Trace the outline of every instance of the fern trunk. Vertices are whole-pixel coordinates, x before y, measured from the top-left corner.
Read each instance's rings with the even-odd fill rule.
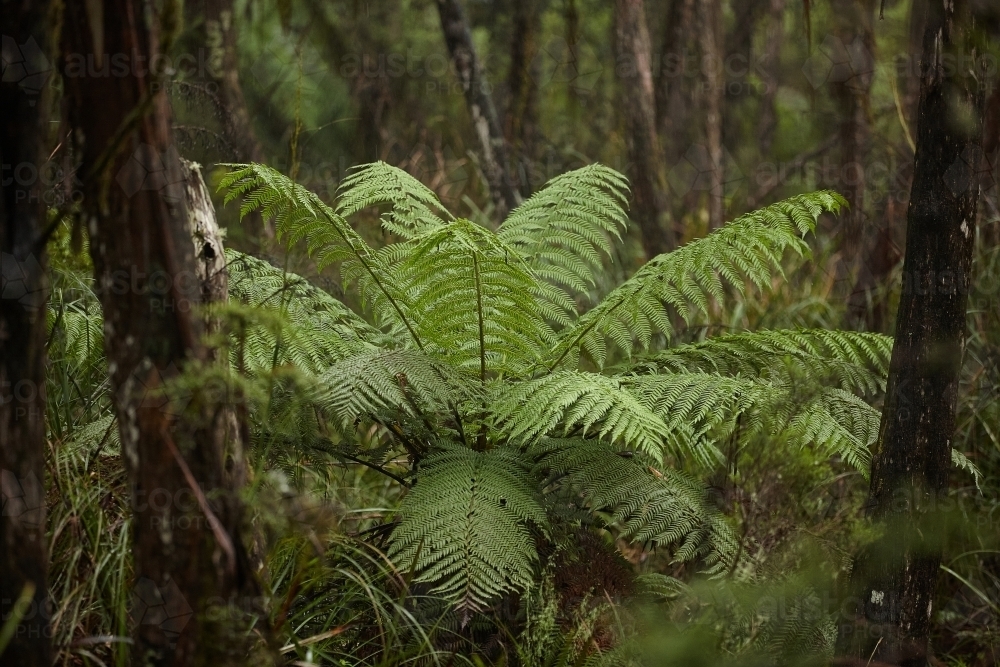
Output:
[[[973,52],[971,18],[958,3],[932,3],[924,38],[914,177],[908,213],[903,286],[880,435],[873,460],[868,506],[869,516],[884,534],[858,559],[852,578],[853,614],[840,628],[838,652],[849,660],[902,665],[926,665],[928,658],[928,635],[933,608],[932,599],[941,557],[940,530],[948,519],[935,509],[947,493],[951,442],[954,432],[959,376],[965,333],[965,318],[979,189],[976,173],[982,140],[983,91],[972,77],[947,65],[953,57]]]

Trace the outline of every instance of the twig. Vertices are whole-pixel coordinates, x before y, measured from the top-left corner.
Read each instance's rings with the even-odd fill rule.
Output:
[[[231,538],[224,528],[219,520],[211,509],[203,492],[192,473],[166,429],[166,423],[160,432],[168,448],[178,464],[186,481],[194,494],[199,505],[205,515],[211,529],[219,545],[227,556],[230,574],[236,572],[236,552]]]

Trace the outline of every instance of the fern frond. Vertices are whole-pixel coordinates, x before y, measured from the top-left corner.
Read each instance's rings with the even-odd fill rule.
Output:
[[[814,329],[810,330],[767,330],[721,335],[699,342],[675,346],[638,359],[630,368],[655,371],[664,370],[675,372],[695,370],[732,376],[739,375],[767,379],[781,373],[782,362],[788,358],[800,365],[813,378],[836,381],[843,389],[871,395],[884,390],[893,341],[891,337],[876,333]]]
[[[822,451],[839,454],[867,478],[870,470],[870,448],[878,436],[880,413],[852,393],[834,387],[824,389],[793,416],[785,433],[803,444],[812,444]]]
[[[591,511],[609,513],[612,521],[619,529],[623,538],[643,544],[675,547],[674,561],[701,560],[711,574],[731,570],[737,551],[737,539],[723,517],[711,504],[704,485],[681,471],[668,468],[661,471],[643,463],[640,456],[628,457],[601,442],[575,439],[546,439],[534,450],[541,453],[536,466],[549,472],[559,485],[582,495]]]
[[[339,301],[298,275],[283,271],[263,260],[227,249],[226,253],[229,282],[230,302],[246,305],[249,309],[218,308],[217,312],[231,322],[229,328],[241,338],[233,346],[233,364],[247,371],[267,370],[276,365],[293,364],[301,369],[316,373],[343,359],[362,351],[403,345],[404,341],[397,340],[377,330]]]
[[[664,306],[668,306],[687,323],[695,312],[707,310],[709,299],[724,300],[724,283],[742,293],[748,281],[760,289],[768,284],[774,272],[781,272],[780,260],[788,248],[802,255],[809,249],[801,237],[814,229],[818,216],[825,211],[837,211],[846,201],[839,195],[828,190],[814,193],[799,195],[740,217],[706,237],[669,253],[653,258],[632,277],[613,291],[597,306],[582,316],[574,327],[564,333],[560,342],[551,352],[550,368],[558,366],[579,347],[588,352],[598,365],[603,365],[606,358],[605,338],[610,339],[625,355],[630,356],[636,343],[647,350],[653,333],[659,331],[669,338],[674,330]]]
[[[433,416],[449,416],[453,407],[469,399],[481,404],[475,383],[452,367],[417,350],[369,350],[345,359],[331,366],[318,377],[315,401],[326,413],[336,418],[342,430],[349,431],[358,420],[370,420],[375,416],[387,414],[396,420],[405,417],[431,421]]]
[[[611,257],[612,239],[619,240],[628,223],[626,208],[628,185],[623,175],[601,164],[593,164],[555,177],[514,210],[496,231],[501,241],[513,248],[538,276],[554,289],[539,294],[555,307],[573,312],[573,303],[565,298],[565,290],[584,294],[595,284],[595,273],[601,270],[603,260]]]
[[[443,214],[448,220],[452,218],[431,190],[403,170],[380,161],[357,168],[343,180],[338,188],[339,197],[336,212],[345,219],[367,207],[385,203],[392,204],[391,209],[380,218],[383,228],[405,240],[410,240],[445,223],[437,213]]]
[[[536,280],[524,262],[491,231],[464,219],[458,219],[415,239],[399,269],[399,280],[405,285],[420,337],[453,364],[474,371],[485,379],[484,372],[522,375],[537,362],[539,355],[554,341],[554,334],[545,321],[542,310],[533,295]]]
[[[971,474],[973,477],[977,490],[982,491],[980,483],[982,474],[978,467],[964,454],[953,447],[951,453],[951,457],[952,465]]]
[[[418,348],[422,343],[413,329],[404,292],[397,288],[397,280],[392,267],[385,260],[386,254],[374,252],[344,219],[313,193],[272,168],[257,164],[225,164],[232,169],[222,180],[219,187],[228,191],[224,198],[227,203],[242,195],[241,217],[254,210],[260,210],[264,218],[274,218],[279,237],[287,240],[290,246],[304,239],[309,252],[320,268],[340,262],[342,275],[346,283],[356,282],[364,304],[371,309],[378,325],[408,330]]]
[[[414,487],[404,498],[399,510],[402,519],[392,532],[389,555],[399,568],[416,571],[415,581],[433,584],[433,591],[454,600],[458,608],[466,612],[477,611],[501,594],[523,590],[531,586],[537,555],[528,526],[532,524],[544,530],[547,524],[545,513],[528,474],[527,466],[511,449],[499,448],[485,453],[456,447],[429,458],[423,464]]]
[[[583,436],[590,434],[629,449],[637,449],[657,458],[661,457],[664,443],[672,436],[666,423],[627,389],[623,380],[598,374],[578,371],[558,371],[549,375],[512,384],[496,386],[490,402],[496,429],[512,442],[527,446],[548,435],[557,437],[578,433]]]

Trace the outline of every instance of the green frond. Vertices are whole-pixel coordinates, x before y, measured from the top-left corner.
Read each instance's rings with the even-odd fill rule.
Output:
[[[409,240],[445,223],[437,213],[443,214],[449,220],[452,216],[443,207],[434,193],[424,185],[404,171],[380,161],[358,167],[342,181],[338,189],[337,213],[345,219],[367,207],[385,203],[391,204],[391,210],[381,216],[382,228],[405,240]]]
[[[103,335],[103,312],[96,298],[90,299],[79,299],[68,303],[64,302],[60,309],[49,308],[48,315],[50,332],[58,339],[60,345],[54,350],[50,345],[49,356],[54,358],[60,353],[65,360],[81,371],[91,371],[104,364]]]
[[[220,189],[226,189],[225,203],[242,196],[241,216],[258,209],[265,218],[274,218],[279,238],[285,239],[290,246],[304,239],[319,269],[338,262],[345,283],[356,283],[365,306],[370,308],[378,324],[396,330],[408,329],[418,347],[420,342],[413,330],[404,293],[400,289],[392,266],[385,262],[385,254],[374,252],[343,218],[315,194],[270,167],[257,164],[227,164],[232,170],[221,180]]]
[[[513,248],[541,279],[554,288],[544,296],[553,306],[573,311],[573,304],[565,298],[565,292],[586,293],[595,284],[595,273],[601,270],[603,260],[612,256],[612,239],[619,240],[628,223],[626,211],[628,184],[624,176],[602,164],[593,164],[555,177],[514,210],[500,226],[497,233],[501,241]]]
[[[521,382],[494,386],[490,403],[497,430],[513,443],[528,445],[547,435],[556,437],[579,433],[582,437],[590,434],[625,448],[640,450],[654,457],[661,457],[664,444],[671,436],[667,424],[628,390],[624,380],[593,373],[565,370]]]
[[[654,257],[632,277],[608,295],[601,303],[581,317],[576,325],[563,334],[560,342],[550,354],[552,368],[571,356],[570,352],[580,346],[600,365],[606,360],[605,338],[609,339],[628,356],[632,354],[635,344],[647,350],[653,333],[658,331],[669,337],[673,330],[665,305],[669,307],[686,322],[690,322],[695,312],[707,310],[710,297],[720,301],[724,299],[724,283],[742,293],[748,281],[760,289],[769,283],[774,272],[781,272],[780,260],[788,248],[802,255],[809,250],[801,236],[813,230],[818,216],[825,211],[836,211],[846,202],[837,194],[828,190],[794,197],[742,216],[704,238],[693,242],[670,253]]]
[[[482,371],[522,375],[537,363],[539,355],[553,343],[554,334],[533,294],[536,281],[525,263],[491,231],[464,219],[458,219],[429,232],[414,241],[398,270],[399,280],[405,287],[420,337],[439,355],[448,359],[450,363],[481,376]]]
[[[573,439],[549,439],[539,444],[535,451],[540,453],[537,466],[546,471],[561,486],[582,495],[591,511],[607,513],[623,538],[642,544],[675,548],[674,558],[677,562],[700,560],[710,572],[717,573],[730,570],[736,557],[737,541],[725,519],[711,504],[704,485],[692,477],[678,470],[668,468],[661,471],[644,463],[640,456],[629,456],[597,441]]]
[[[982,491],[980,484],[982,478],[982,474],[978,467],[964,454],[953,447],[951,450],[951,457],[952,465],[971,474],[973,477],[977,490]]]
[[[839,454],[867,478],[870,470],[870,448],[877,439],[880,422],[880,413],[855,395],[838,388],[832,387],[823,390],[791,418],[786,433],[803,444],[810,444],[825,452]]]
[[[417,350],[375,350],[362,351],[333,365],[317,377],[316,404],[328,414],[336,418],[344,431],[350,431],[358,420],[370,421],[382,415],[395,420],[406,418],[418,419],[434,423],[438,416],[449,417],[452,408],[470,399],[478,403],[477,385],[466,376],[449,365],[436,360]]]
[[[810,376],[838,383],[843,389],[871,395],[884,390],[893,341],[891,337],[875,333],[815,329],[811,330],[767,330],[721,335],[699,342],[675,346],[638,359],[631,368],[655,371],[664,370],[675,372],[695,370],[733,376],[739,375],[767,379],[782,374],[782,362],[788,358],[805,368]]]
[[[316,373],[345,358],[363,351],[403,344],[377,330],[339,301],[296,274],[283,271],[263,260],[228,249],[226,253],[231,304],[241,304],[250,308],[219,307],[215,310],[224,319],[238,340],[234,341],[232,352],[234,366],[250,371],[267,370],[276,365],[292,364],[301,369]]]
[[[467,612],[478,610],[503,593],[524,590],[532,584],[537,557],[529,525],[545,529],[546,517],[525,465],[512,450],[500,448],[485,453],[457,447],[429,458],[423,463],[414,487],[404,498],[399,510],[402,519],[392,532],[389,555],[400,569],[416,571],[415,581],[433,584],[433,591],[453,599],[458,608]]]

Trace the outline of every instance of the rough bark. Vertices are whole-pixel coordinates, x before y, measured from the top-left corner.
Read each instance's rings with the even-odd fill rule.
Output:
[[[975,172],[981,155],[983,90],[967,70],[948,66],[951,57],[976,55],[969,18],[962,3],[931,2],[924,36],[914,175],[908,211],[903,283],[881,427],[873,459],[867,509],[869,518],[884,531],[881,537],[857,560],[853,573],[848,617],[841,626],[837,650],[844,658],[909,666],[926,665],[933,594],[941,556],[942,503],[947,487],[961,361],[966,324],[965,312],[969,285],[979,187]]]
[[[3,56],[6,70],[0,89],[0,106],[3,110],[0,161],[3,165],[3,193],[0,202],[0,265],[2,280],[0,287],[0,488],[4,504],[0,518],[0,617],[5,621],[18,612],[22,617],[4,654],[5,664],[29,667],[49,667],[52,657],[48,620],[46,575],[48,562],[45,535],[45,375],[46,311],[44,232],[46,217],[39,173],[45,158],[45,133],[48,128],[49,93],[47,83],[50,66],[46,20],[49,2],[4,2]]]
[[[629,167],[627,171],[632,189],[633,200],[632,215],[642,231],[643,245],[648,259],[669,250],[674,246],[675,238],[667,223],[666,182],[663,157],[656,126],[655,94],[651,69],[651,44],[646,22],[643,0],[615,0],[613,45],[616,59],[616,71],[621,99],[620,107],[625,117]]]
[[[194,310],[212,290],[203,286],[190,233],[193,223],[188,218],[186,171],[172,144],[169,102],[155,75],[134,66],[130,76],[86,78],[72,68],[73,53],[131,53],[137,66],[168,51],[180,8],[168,2],[158,14],[136,0],[105,0],[102,13],[89,16],[82,1],[67,4],[62,38],[66,64],[65,81],[68,120],[83,142],[76,150],[81,159],[84,199],[82,215],[88,226],[95,281],[105,317],[105,346],[124,462],[132,486],[134,582],[132,590],[133,662],[145,665],[234,665],[247,663],[248,597],[253,585],[240,535],[241,505],[224,469],[226,403],[201,383],[181,389],[170,382],[181,373],[211,362],[211,354],[200,341],[204,323]]]
[[[480,165],[496,210],[496,217],[501,219],[521,202],[521,196],[514,184],[511,174],[507,148],[498,116],[473,44],[467,20],[459,0],[437,0],[439,15],[447,47],[465,97],[480,150]]]
[[[514,170],[515,184],[523,196],[530,196],[533,185],[530,181],[537,150],[538,98],[536,57],[538,46],[541,14],[536,0],[523,0],[514,4],[510,62],[508,77],[509,102],[505,119],[505,134],[511,150],[511,163]]]
[[[702,72],[704,80],[706,147],[710,165],[708,196],[708,218],[709,230],[721,227],[724,222],[724,175],[723,130],[723,107],[725,96],[725,88],[723,42],[724,37],[721,0],[701,0],[699,7],[701,23],[702,45]]]
[[[184,172],[186,215],[185,235],[191,240],[202,304],[228,302],[228,274],[223,242],[224,235],[219,225],[211,195],[202,174],[200,165],[181,158],[181,167]],[[246,403],[235,396],[233,404],[224,405],[222,417],[217,424],[224,431],[216,435],[224,444],[225,470],[228,476],[227,485],[233,489],[239,489],[246,483],[248,472],[244,450],[250,436],[246,431],[248,420],[243,411]],[[206,312],[203,322],[208,333],[216,333],[219,328],[219,321]],[[214,355],[214,350],[208,349],[209,354]]]

